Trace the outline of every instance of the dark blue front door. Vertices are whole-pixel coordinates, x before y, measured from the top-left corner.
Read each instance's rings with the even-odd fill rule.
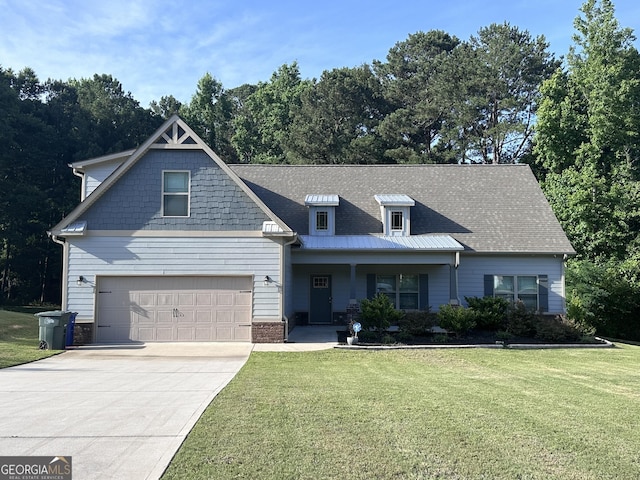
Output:
[[[309,322],[313,324],[328,324],[332,323],[332,302],[331,275],[312,275],[310,278],[310,303]]]

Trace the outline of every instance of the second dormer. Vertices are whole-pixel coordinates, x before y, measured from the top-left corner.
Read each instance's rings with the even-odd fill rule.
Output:
[[[415,201],[409,196],[402,194],[381,194],[373,196],[380,206],[381,218],[383,225],[383,235],[390,236],[409,236],[411,231],[410,228],[410,208],[415,205]]]
[[[339,199],[338,195],[332,194],[310,194],[305,197],[305,204],[309,209],[309,235],[335,235],[335,209],[339,204]]]

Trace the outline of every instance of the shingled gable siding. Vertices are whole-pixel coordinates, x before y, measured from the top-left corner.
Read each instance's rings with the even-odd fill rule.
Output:
[[[259,237],[235,238],[204,238],[200,237],[180,238],[140,237],[88,237],[70,239],[67,309],[78,312],[79,320],[93,320],[94,310],[94,288],[96,275],[120,276],[125,275],[153,276],[158,275],[193,275],[197,276],[216,275],[230,276],[239,275],[254,275],[253,295],[253,318],[279,322],[279,299],[276,287],[263,285],[266,274],[277,280],[280,267],[280,245],[268,239]],[[82,275],[87,281],[78,287],[75,280]]]
[[[89,230],[187,230],[216,231],[261,230],[262,222],[269,219],[236,183],[232,181],[205,152],[197,150],[151,150],[143,157],[101,197],[89,209],[79,220],[87,221]],[[161,216],[162,190],[162,170],[190,170],[191,174],[190,217],[175,218],[166,218]]]

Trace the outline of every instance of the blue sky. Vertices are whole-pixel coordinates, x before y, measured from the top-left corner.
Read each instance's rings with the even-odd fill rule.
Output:
[[[465,40],[490,24],[507,22],[536,36],[544,34],[555,56],[565,55],[571,43],[573,23],[584,0],[444,0],[407,0],[364,2],[352,0],[296,1],[237,0],[233,1],[195,0],[183,2],[175,0],[31,0],[24,2],[0,0],[0,66],[17,71],[27,66],[33,68],[41,80],[92,77],[94,73],[112,74],[144,107],[165,95],[172,95],[184,102],[191,98],[201,77],[208,71],[228,89],[247,83],[265,82],[280,65],[297,61],[303,78],[318,78],[324,70],[356,66],[385,58],[391,47],[416,32],[440,29]],[[613,0],[620,26],[632,28],[640,37],[640,3],[636,0]]]

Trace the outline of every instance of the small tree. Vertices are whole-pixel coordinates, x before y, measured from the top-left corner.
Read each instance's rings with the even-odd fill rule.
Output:
[[[378,293],[371,299],[365,299],[361,301],[360,310],[360,315],[359,319],[363,329],[374,331],[380,336],[387,330],[392,323],[397,323],[403,316],[402,312],[395,309],[388,296],[382,293]]]

